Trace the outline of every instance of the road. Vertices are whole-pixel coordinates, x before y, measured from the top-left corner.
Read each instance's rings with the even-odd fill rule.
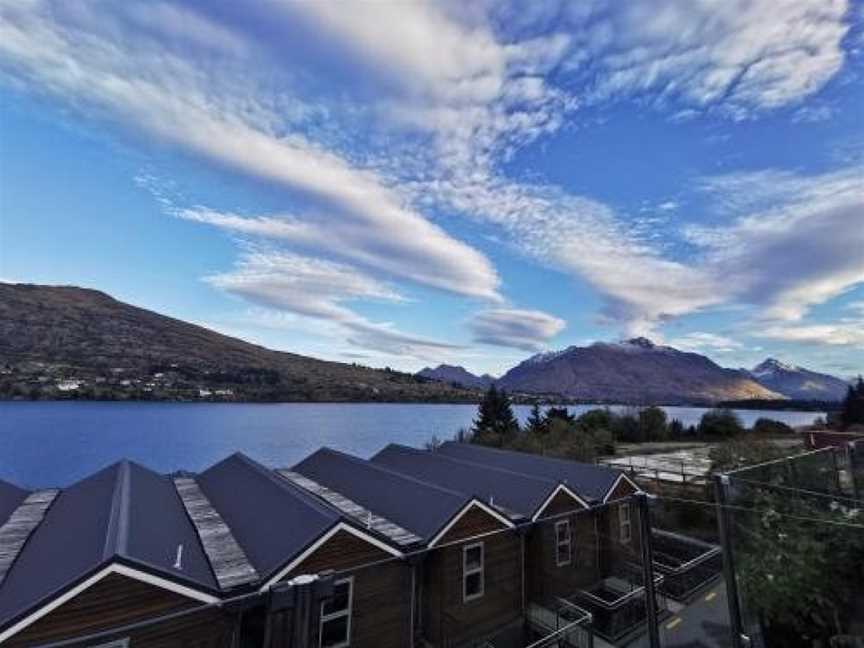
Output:
[[[730,631],[725,585],[720,579],[716,584],[703,592],[690,605],[662,621],[659,629],[662,648],[731,648]],[[645,635],[630,643],[627,648],[650,648],[649,638]]]

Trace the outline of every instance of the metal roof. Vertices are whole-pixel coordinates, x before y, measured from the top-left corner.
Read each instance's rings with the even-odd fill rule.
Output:
[[[58,495],[12,564],[0,589],[0,626],[57,596],[77,582],[116,561],[198,590],[218,591],[218,587],[194,529],[169,478],[132,463],[123,461],[104,469],[72,485]]]
[[[292,470],[333,490],[350,495],[351,499],[367,509],[390,520],[428,541],[473,499],[462,493],[395,472],[383,466],[327,448],[322,448],[294,466]]]
[[[195,527],[205,552],[221,589],[225,590],[254,582],[259,579],[258,573],[249,561],[243,549],[239,546],[230,529],[209,501],[193,478],[189,477],[173,477],[174,484],[190,519]]]
[[[196,478],[197,484],[227,525],[259,575],[265,580],[269,578],[340,521],[340,514],[316,498],[244,455],[237,453],[209,468]]]
[[[300,474],[286,469],[278,469],[277,473],[301,488],[319,497],[369,530],[382,536],[403,548],[422,542],[422,538],[362,506],[338,492]]]
[[[390,444],[370,459],[372,463],[474,496],[496,508],[512,511],[525,518],[532,518],[561,484],[557,479],[533,476],[497,467],[482,465],[439,453],[421,450],[397,444]]]
[[[525,453],[485,447],[473,444],[447,441],[436,450],[443,455],[471,462],[480,465],[504,469],[537,477],[558,480],[564,483],[572,490],[585,499],[601,501],[623,472],[608,467]]]
[[[0,525],[2,525],[28,494],[28,491],[18,487],[6,481],[0,480]]]

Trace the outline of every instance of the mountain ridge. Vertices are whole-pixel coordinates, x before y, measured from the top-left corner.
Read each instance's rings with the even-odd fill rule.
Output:
[[[474,402],[480,393],[422,380],[407,373],[322,360],[288,352],[273,350],[117,300],[98,290],[68,286],[0,283],[0,398],[71,398],[185,400],[319,401],[389,401]]]
[[[848,387],[848,383],[840,378],[826,374],[817,372],[795,365],[791,365],[769,357],[748,372],[755,380],[767,388],[782,394],[792,399],[809,400],[828,400],[839,401],[845,397]]]
[[[742,372],[721,367],[705,356],[655,344],[647,338],[641,337],[619,342],[598,342],[585,347],[572,346],[560,351],[536,354],[506,372],[495,384],[511,392],[556,395],[588,401],[642,404],[715,403],[721,401],[755,399],[759,400],[784,399],[782,395],[764,387]]]

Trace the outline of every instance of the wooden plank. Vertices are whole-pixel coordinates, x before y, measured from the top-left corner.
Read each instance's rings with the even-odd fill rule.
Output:
[[[319,497],[337,509],[355,520],[367,528],[380,534],[395,543],[403,547],[423,542],[422,538],[383,517],[375,515],[370,511],[336,491],[330,489],[298,473],[285,469],[278,469],[276,473],[304,490]]]
[[[34,531],[43,520],[48,509],[60,492],[56,488],[34,492],[26,497],[0,529],[0,586],[2,584],[24,545]]]
[[[234,537],[230,529],[209,501],[194,479],[186,477],[175,477],[173,481],[176,489],[199,536],[220,588],[224,590],[259,580],[259,575]]]

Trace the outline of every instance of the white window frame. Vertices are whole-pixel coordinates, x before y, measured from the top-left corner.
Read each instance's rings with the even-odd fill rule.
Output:
[[[465,603],[482,598],[485,594],[485,548],[483,542],[478,542],[463,546],[463,556],[462,565],[463,569],[462,584],[463,601]],[[475,574],[479,574],[480,591],[469,595],[467,591],[467,587],[468,577]],[[478,567],[468,568],[468,555],[469,551],[480,548],[480,559]]]
[[[328,648],[345,648],[350,646],[353,615],[353,600],[354,576],[345,578],[334,581],[334,587],[340,585],[348,583],[348,600],[346,608],[326,615],[324,613],[324,608],[326,601],[321,603],[319,618],[319,625],[318,648],[325,648],[323,642],[323,630],[325,623],[347,617],[346,632],[346,638],[343,642],[325,647]]]
[[[554,526],[555,534],[555,553],[556,565],[559,567],[570,565],[572,561],[572,532],[569,520],[565,519],[556,522]],[[562,542],[559,535],[559,527],[566,528],[566,539]],[[561,558],[561,549],[566,546],[566,557],[563,561]]]
[[[128,648],[130,644],[130,639],[128,637],[96,645],[91,646],[88,648]]]
[[[632,525],[631,508],[629,503],[621,503],[618,508],[619,524],[619,539],[622,544],[629,544],[632,538]]]

